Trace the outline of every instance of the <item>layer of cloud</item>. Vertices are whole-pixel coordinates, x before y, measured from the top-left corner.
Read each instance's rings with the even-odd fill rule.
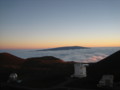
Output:
[[[108,47],[110,48],[96,48],[86,49],[70,50],[54,51],[44,51],[28,50],[10,50],[4,51],[6,50],[1,50],[0,52],[8,52],[22,58],[38,57],[47,56],[54,56],[61,59],[65,61],[70,61],[83,62],[87,62],[85,63],[90,62],[96,62],[103,59],[104,58],[119,50],[120,50],[120,47],[116,47],[112,48]]]

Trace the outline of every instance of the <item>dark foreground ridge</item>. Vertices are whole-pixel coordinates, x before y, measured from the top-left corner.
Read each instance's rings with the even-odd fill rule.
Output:
[[[79,79],[81,78],[71,78],[71,76],[74,72],[74,63],[76,62],[66,62],[58,58],[50,56],[41,57],[37,57],[25,59],[22,59],[13,55],[4,53],[0,53],[0,63],[2,62],[2,64],[0,64],[0,87],[3,90],[11,90],[9,89],[16,90],[104,90],[120,90],[120,51],[117,51],[117,52],[98,62],[93,64],[90,64],[87,68],[87,77],[85,78]],[[103,75],[109,75],[107,74],[114,75],[114,87],[112,88],[98,88],[97,85],[99,81]],[[8,81],[9,79],[9,75],[14,72],[18,74],[18,79],[22,82],[18,83],[14,82],[10,83]],[[9,64],[10,60],[15,66],[18,65],[19,65],[19,68],[17,67],[12,68],[14,67],[9,66]],[[18,60],[19,64],[17,62],[16,64],[16,60]],[[5,61],[7,62],[3,62],[6,59],[4,58],[8,59]],[[7,68],[6,66],[8,64]],[[5,63],[5,67],[4,65]]]
[[[97,85],[100,80],[101,79],[103,75],[113,75],[114,77],[114,87],[116,88],[112,88],[112,90],[120,90],[120,51],[118,51],[113,54],[100,61],[96,63],[90,64],[87,68],[87,77],[80,80],[77,80],[72,82],[67,85],[67,86],[72,87],[84,88],[85,87],[89,88],[93,88],[97,89]],[[106,88],[103,90],[111,90],[110,88],[106,89]],[[115,87],[119,87],[119,89],[115,89],[117,88]]]
[[[21,66],[21,64],[26,60],[24,59],[23,59],[8,53],[0,53],[0,67],[5,67],[12,68],[16,68],[20,66]]]
[[[37,50],[38,51],[52,51],[63,50],[67,50],[80,49],[90,49],[87,47],[75,46],[65,46],[67,47],[63,47],[51,48],[47,49]]]

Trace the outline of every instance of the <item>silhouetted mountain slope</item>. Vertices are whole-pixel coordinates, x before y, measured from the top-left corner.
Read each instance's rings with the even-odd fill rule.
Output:
[[[58,58],[51,56],[44,56],[42,57],[34,57],[26,59],[28,60],[33,60],[41,62],[47,62],[45,63],[50,62],[64,62],[64,61]]]
[[[101,79],[103,75],[107,75],[109,74],[114,76],[114,82],[120,82],[120,51],[119,51],[115,52],[115,53],[100,61],[96,63],[92,64],[90,64],[87,68],[87,76],[86,78],[78,79],[66,85],[67,87],[82,88],[97,88],[97,84],[98,84],[100,79]]]
[[[120,51],[119,51],[115,52],[115,53],[100,61],[96,63],[89,66],[88,69],[88,77],[94,77],[94,80],[96,78],[97,79],[101,77],[102,75],[106,74],[110,74],[114,75],[115,78],[115,82],[116,81],[120,80]]]
[[[23,63],[22,67],[27,68],[34,68],[41,69],[45,68],[50,69],[56,69],[57,67],[61,68],[59,67],[63,68],[66,64],[67,67],[67,62],[65,62],[62,60],[58,58],[51,56],[45,56],[43,57],[36,57],[25,59],[27,60]]]
[[[90,49],[86,47],[76,46],[66,46],[68,47],[63,47],[51,48],[47,49],[37,50],[38,51],[52,51],[61,50],[65,50],[78,49]]]
[[[17,72],[20,68],[22,64],[24,61],[24,59],[20,58],[8,53],[0,53],[0,84],[2,82],[6,82],[8,80],[10,73]]]
[[[8,53],[0,53],[0,66],[5,67],[13,67],[11,66],[16,67],[17,67],[23,63],[24,61],[24,59],[20,58]]]
[[[113,54],[100,61],[97,63],[95,64],[99,65],[101,64],[112,65],[116,65],[114,66],[118,65],[117,66],[119,65],[120,67],[120,51],[118,51]]]

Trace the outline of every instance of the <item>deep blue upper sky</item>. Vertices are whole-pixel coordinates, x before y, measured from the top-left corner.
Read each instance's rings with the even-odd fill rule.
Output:
[[[1,42],[0,48],[41,48],[71,45],[94,46],[120,46],[120,0],[0,0],[0,44]]]

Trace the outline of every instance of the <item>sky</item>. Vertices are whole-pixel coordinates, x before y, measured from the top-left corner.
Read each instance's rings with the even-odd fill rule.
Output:
[[[120,0],[0,0],[0,49],[28,49],[47,48],[63,46],[75,46],[96,47],[120,47]]]

